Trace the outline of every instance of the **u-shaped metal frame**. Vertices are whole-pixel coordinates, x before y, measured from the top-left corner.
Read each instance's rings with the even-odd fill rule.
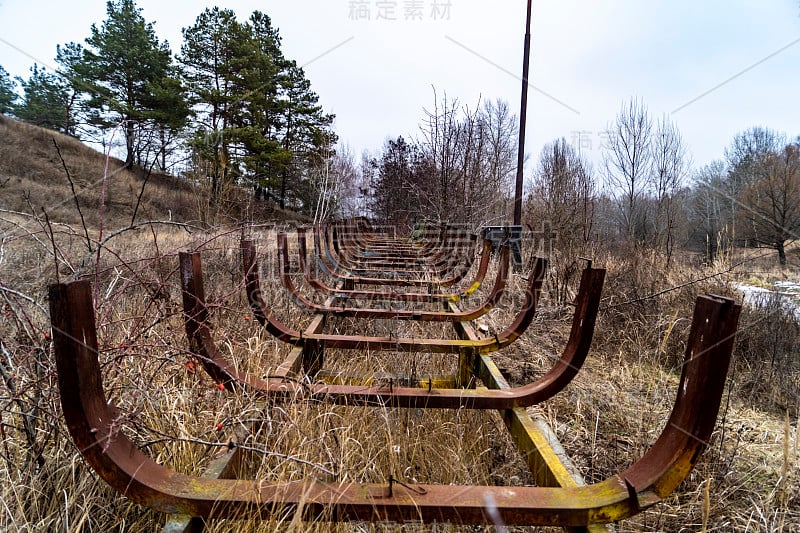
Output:
[[[117,491],[138,503],[166,513],[213,518],[248,518],[298,510],[306,520],[321,517],[328,520],[422,520],[426,522],[487,523],[486,500],[491,500],[501,520],[508,525],[576,526],[617,521],[637,513],[663,499],[679,485],[699,459],[712,434],[724,387],[740,308],[728,299],[708,295],[697,300],[675,404],[660,437],[646,454],[627,469],[594,485],[566,488],[444,485],[420,484],[411,488],[399,484],[387,491],[386,484],[364,484],[348,482],[328,482],[311,479],[293,482],[211,479],[186,475],[162,466],[140,451],[117,427],[118,410],[107,401],[102,385],[91,292],[87,281],[51,286],[49,295],[59,387],[65,420],[78,450],[97,474]]]
[[[561,356],[544,376],[527,385],[514,388],[498,390],[483,389],[398,387],[393,385],[356,386],[319,384],[303,385],[282,380],[262,379],[239,372],[216,346],[206,324],[209,316],[205,301],[200,253],[181,254],[181,274],[187,335],[190,341],[190,348],[213,379],[231,389],[241,387],[271,395],[309,395],[321,399],[343,403],[374,405],[392,405],[400,407],[498,409],[530,406],[548,399],[565,388],[581,368],[590,350],[606,270],[588,267],[583,272],[575,304],[575,309],[569,338]],[[527,297],[528,307],[521,312],[516,322],[524,322],[521,316],[530,315],[527,319],[528,324],[535,313],[543,266],[539,266],[542,270],[534,273]],[[494,346],[506,341],[492,339],[476,340],[446,340],[452,346],[479,351],[480,347]],[[348,339],[354,343],[351,348],[360,347],[355,338],[316,334],[302,337],[318,340],[333,337],[341,340],[339,347]],[[435,339],[424,340],[412,339],[424,352],[425,342],[435,342],[440,347],[445,340]],[[258,296],[257,287],[251,288],[253,297]]]
[[[450,322],[475,320],[488,312],[502,299],[508,274],[510,250],[508,246],[502,246],[499,256],[497,277],[494,285],[486,299],[479,305],[470,309],[455,312],[420,310],[406,310],[322,305],[313,302],[300,293],[291,278],[288,246],[286,234],[280,232],[277,236],[278,252],[278,271],[282,284],[299,306],[307,310],[333,316],[378,319],[391,319]],[[259,274],[254,242],[244,239],[241,244],[244,272],[258,278]],[[252,299],[256,295],[248,293],[248,298]],[[251,289],[255,284],[247,284]]]

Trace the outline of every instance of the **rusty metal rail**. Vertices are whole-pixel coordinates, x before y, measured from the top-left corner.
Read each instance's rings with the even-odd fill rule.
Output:
[[[487,522],[487,501],[492,501],[502,521],[508,525],[539,525],[582,526],[616,521],[642,511],[670,494],[691,470],[705,448],[713,430],[722,395],[740,308],[727,298],[701,297],[697,300],[676,400],[669,419],[654,446],[630,467],[598,484],[568,488],[434,485],[377,484],[308,480],[280,483],[257,481],[199,478],[178,473],[159,464],[145,455],[114,425],[119,413],[103,393],[90,287],[86,281],[52,286],[49,293],[60,394],[67,426],[79,450],[90,465],[111,486],[134,501],[162,512],[209,518],[269,516],[277,512],[299,512],[307,519],[342,520],[414,520],[483,524]]]
[[[492,338],[473,341],[458,339],[422,339],[381,337],[357,335],[320,334],[304,335],[281,322],[270,310],[264,301],[259,279],[254,268],[248,269],[246,276],[246,288],[251,308],[256,319],[274,336],[281,341],[295,345],[304,344],[310,342],[330,348],[385,350],[415,352],[422,351],[436,353],[458,353],[465,349],[472,349],[480,353],[489,353],[503,348],[511,344],[527,329],[535,314],[547,262],[544,258],[537,258],[525,295],[525,301],[521,309],[510,325],[503,331]],[[202,279],[202,271],[200,254],[193,254],[191,272],[187,270],[182,273],[182,279]]]
[[[576,302],[570,335],[563,353],[548,372],[538,380],[524,386],[499,390],[452,388],[433,388],[433,378],[427,381],[428,388],[395,386],[391,381],[369,386],[357,385],[300,384],[279,379],[262,379],[239,372],[215,345],[207,324],[209,313],[205,304],[201,265],[199,254],[181,254],[181,266],[187,335],[190,340],[190,349],[213,379],[231,390],[241,387],[268,395],[293,398],[307,396],[315,399],[355,405],[392,405],[398,407],[505,409],[530,406],[546,400],[562,390],[577,374],[589,353],[606,270],[588,267],[584,270]],[[492,339],[463,338],[452,341],[464,351],[479,353]],[[315,340],[314,348],[320,357],[325,344],[323,334],[306,332],[302,338]],[[414,343],[421,347],[440,346],[438,339],[414,339]],[[345,348],[358,349],[364,337],[356,337]],[[535,311],[535,298],[530,308]]]
[[[479,305],[470,309],[456,312],[406,309],[369,308],[361,307],[347,307],[347,300],[343,300],[343,306],[320,305],[315,303],[300,292],[294,284],[291,278],[289,253],[287,239],[283,232],[277,235],[278,253],[277,261],[281,283],[299,306],[307,310],[334,316],[377,319],[395,319],[429,321],[469,321],[479,318],[491,310],[503,296],[509,269],[509,249],[506,245],[501,248],[496,281],[487,298]],[[259,275],[254,242],[244,239],[241,244],[244,271],[257,279]],[[408,295],[403,292],[398,295]]]
[[[325,224],[319,228],[324,237],[323,242],[337,257],[337,262],[350,269],[360,269],[365,272],[384,274],[388,269],[396,274],[424,273],[441,277],[457,263],[462,252],[471,249],[477,239],[476,235],[466,233],[462,229],[443,228],[437,244],[423,252],[424,245],[417,242],[406,244],[405,240],[391,239],[380,241],[372,239],[367,243],[360,238],[360,234],[348,225],[336,224],[330,232]]]
[[[359,298],[377,301],[442,302],[450,301],[457,302],[467,298],[480,288],[487,274],[491,255],[492,243],[488,240],[484,240],[480,263],[474,279],[465,289],[457,293],[430,292],[426,293],[374,291],[347,289],[340,287],[335,288],[325,284],[315,277],[313,270],[307,262],[306,232],[301,227],[298,231],[298,241],[300,268],[303,272],[305,278],[309,285],[318,290],[329,294],[333,294],[340,298]],[[320,270],[333,277],[331,272],[320,258],[317,250],[315,257]]]
[[[195,531],[203,525],[194,518],[250,518],[297,511],[305,520],[442,521],[465,524],[488,524],[487,502],[491,502],[505,525],[563,526],[570,531],[601,531],[601,525],[629,517],[664,499],[686,477],[699,458],[713,431],[729,364],[740,307],[727,298],[708,296],[697,298],[675,405],[659,439],[641,459],[603,482],[586,486],[543,423],[532,420],[524,408],[549,399],[569,384],[583,365],[591,346],[605,273],[589,264],[582,273],[570,334],[562,354],[542,377],[524,386],[509,387],[488,354],[509,344],[528,328],[536,310],[546,265],[543,259],[535,260],[522,307],[508,329],[492,338],[480,338],[466,319],[500,300],[508,272],[508,249],[501,250],[495,284],[482,304],[462,312],[451,295],[357,290],[352,276],[331,289],[324,304],[314,304],[291,283],[287,237],[278,233],[278,259],[282,280],[291,295],[317,314],[303,333],[289,328],[274,318],[262,296],[254,243],[244,240],[241,247],[246,290],[254,316],[275,336],[294,345],[288,358],[273,375],[263,378],[243,373],[218,349],[208,326],[211,311],[206,307],[200,253],[180,253],[180,271],[186,331],[190,348],[208,374],[228,390],[259,394],[272,402],[310,400],[362,406],[498,410],[539,486],[533,487],[464,486],[398,483],[390,476],[386,482],[366,484],[346,481],[308,479],[295,482],[232,479],[243,459],[237,444],[244,436],[232,436],[230,447],[216,458],[205,478],[187,476],[160,465],[142,453],[119,431],[118,408],[108,403],[102,387],[90,286],[86,281],[50,287],[50,299],[58,377],[63,410],[72,438],[89,464],[110,486],[138,503],[175,516],[164,531]],[[458,355],[456,375],[410,379],[392,376],[355,376],[338,382],[323,370],[325,348],[386,350]],[[342,225],[330,231],[332,248],[359,258],[365,268],[404,269],[417,257],[437,258],[448,249],[445,231],[421,253],[414,245],[393,247],[394,239],[360,231],[367,225]],[[453,321],[457,339],[406,339],[328,334],[324,332],[327,316]],[[411,297],[446,306],[443,311],[354,307],[366,298],[368,306],[388,295]],[[299,263],[305,272],[305,232],[299,231]],[[488,268],[489,250],[484,251],[477,278],[482,282]],[[409,262],[388,260],[394,254],[408,254]],[[301,381],[294,377],[300,372],[313,379]],[[413,288],[413,281],[397,288]],[[474,387],[477,379],[486,387]],[[444,296],[423,300],[421,296]]]
[[[391,277],[364,276],[342,264],[335,255],[335,248],[327,244],[321,244],[322,237],[326,235],[325,229],[319,228],[314,233],[314,240],[318,263],[325,273],[336,280],[344,283],[346,289],[352,289],[354,285],[377,285],[412,286],[425,286],[450,287],[460,282],[468,273],[474,260],[474,254],[467,253],[465,258],[461,261],[454,259],[451,267],[443,271],[437,271],[426,277],[407,277],[401,272],[394,272]],[[477,237],[470,240],[473,245]]]

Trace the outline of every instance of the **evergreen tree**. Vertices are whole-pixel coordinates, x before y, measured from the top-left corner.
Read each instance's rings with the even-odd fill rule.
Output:
[[[35,125],[60,131],[71,135],[75,133],[75,126],[72,116],[72,105],[74,98],[74,94],[70,89],[67,82],[58,76],[51,74],[34,64],[31,70],[31,74],[27,81],[17,78],[24,91],[22,102],[16,106],[14,112],[16,116]]]
[[[387,139],[381,158],[371,163],[376,171],[372,177],[373,201],[372,210],[379,219],[387,223],[402,224],[412,223],[420,215],[419,211],[420,207],[419,202],[414,201],[413,194],[414,183],[419,175],[417,170],[423,167],[422,155],[416,146],[407,143],[402,136],[395,140]]]
[[[193,143],[194,152],[208,163],[213,196],[217,195],[222,184],[239,180],[256,186],[258,192],[265,187],[275,193],[284,208],[290,195],[296,206],[305,206],[311,209],[315,202],[310,193],[313,189],[306,182],[315,162],[325,153],[330,153],[336,137],[329,131],[333,117],[323,114],[316,94],[312,91],[303,71],[283,56],[279,32],[265,13],[255,11],[247,22],[239,23],[231,10],[207,9],[198,17],[194,26],[183,30],[184,40],[180,60],[185,70],[185,78],[200,127]]]
[[[284,115],[283,148],[293,154],[293,164],[289,167],[285,168],[281,176],[281,186],[279,196],[281,207],[284,207],[288,186],[306,190],[308,187],[298,187],[307,180],[309,171],[320,166],[321,160],[332,154],[337,139],[331,128],[334,119],[334,115],[325,115],[318,103],[319,97],[311,88],[311,83],[305,76],[303,69],[297,66],[295,61],[286,63],[281,81],[283,91]],[[316,199],[307,197],[301,199],[304,204],[313,204]]]
[[[282,71],[285,67],[286,61],[280,49],[281,40],[277,28],[272,26],[270,17],[256,10],[251,16],[248,24],[250,48],[248,66],[239,89],[242,99],[246,99],[248,103],[237,118],[239,133],[245,152],[243,161],[255,187],[277,188],[279,176],[283,175],[292,159],[292,152],[285,148],[281,141],[281,132],[283,128],[285,103],[279,99]]]
[[[91,85],[87,78],[86,68],[82,61],[84,53],[84,47],[77,43],[68,43],[64,45],[56,45],[56,61],[59,65],[56,74],[63,82],[69,94],[69,106],[68,113],[71,123],[69,127],[71,134],[81,138],[89,137],[95,131],[88,122],[92,113],[87,104],[86,92]]]
[[[70,42],[59,54],[59,61],[68,72],[68,76],[76,90],[86,94],[85,106],[90,110],[88,122],[105,129],[123,123],[124,127],[128,166],[134,163],[142,164],[142,156],[149,147],[138,140],[149,121],[158,121],[167,107],[175,104],[171,99],[163,100],[157,98],[156,87],[169,83],[164,80],[172,74],[170,52],[167,42],[160,43],[155,35],[152,23],[146,23],[134,0],[116,0],[107,2],[107,17],[100,28],[93,24],[91,28],[91,36],[86,39],[86,49]]]
[[[248,30],[236,20],[235,13],[231,10],[215,8],[208,8],[197,17],[194,25],[182,30],[184,40],[179,60],[182,65],[190,103],[193,107],[197,121],[197,129],[191,146],[200,158],[210,163],[209,173],[212,183],[212,202],[218,194],[223,184],[230,181],[235,172],[235,166],[231,160],[231,146],[236,137],[234,116],[242,109],[242,99],[237,96],[237,83],[248,48]]]
[[[149,88],[149,94],[143,100],[148,120],[150,136],[155,139],[143,144],[154,147],[162,170],[167,169],[167,157],[179,139],[181,133],[187,125],[189,116],[192,114],[187,97],[186,90],[180,79],[181,74],[177,67],[172,66],[167,75],[151,84]]]
[[[14,104],[17,98],[15,90],[16,85],[7,72],[1,65],[0,67],[0,114],[6,114],[14,109]]]

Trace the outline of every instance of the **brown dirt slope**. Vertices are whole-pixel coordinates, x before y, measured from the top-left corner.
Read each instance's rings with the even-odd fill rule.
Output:
[[[0,209],[42,216],[43,208],[52,221],[73,224],[81,224],[75,197],[79,203],[88,228],[96,228],[100,221],[102,190],[105,175],[104,227],[113,228],[131,225],[135,209],[137,220],[171,220],[183,222],[201,221],[208,224],[268,221],[305,221],[303,217],[262,202],[254,206],[250,192],[236,187],[211,209],[208,202],[207,188],[201,184],[196,186],[188,180],[139,168],[126,169],[123,161],[112,157],[108,161],[108,169],[105,173],[106,156],[75,138],[0,115]],[[144,185],[141,204],[136,210],[137,201]],[[74,184],[75,196],[72,190],[65,165]]]
[[[99,222],[101,196],[106,159],[105,155],[85,145],[77,139],[60,133],[31,125],[0,115],[0,208],[28,213],[34,210],[41,216],[43,208],[53,221],[75,224],[80,224],[80,218],[64,166],[68,169],[87,225],[94,228]],[[183,180],[162,174],[153,174],[149,178],[137,217],[168,219],[171,211],[173,219],[186,221],[193,219],[193,188]],[[112,227],[130,223],[146,172],[139,169],[125,169],[122,160],[109,158],[105,197],[105,221]],[[64,161],[59,157],[58,148]]]

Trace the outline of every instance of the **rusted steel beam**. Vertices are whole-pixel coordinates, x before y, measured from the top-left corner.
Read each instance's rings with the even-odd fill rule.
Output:
[[[547,261],[538,257],[526,293],[526,299],[522,309],[518,313],[513,322],[502,332],[491,339],[472,341],[457,339],[417,339],[348,335],[324,334],[303,335],[280,322],[269,310],[264,302],[258,278],[252,268],[246,273],[246,288],[251,308],[256,319],[274,336],[284,342],[299,345],[307,341],[320,342],[329,348],[407,351],[425,351],[435,353],[457,353],[464,348],[475,349],[477,353],[487,353],[498,350],[514,342],[527,328],[535,314]]]
[[[215,454],[210,464],[203,473],[203,478],[222,479],[237,479],[247,458],[246,449],[237,445],[245,440],[248,432],[242,431],[230,433],[226,438],[229,446]],[[166,522],[160,533],[199,533],[203,531],[205,525],[201,518],[184,515],[172,515]]]
[[[203,478],[235,479],[245,462],[246,448],[234,445],[245,441],[247,434],[238,431],[235,435],[229,436],[227,441],[235,444],[218,453],[203,473]],[[297,347],[291,350],[288,356],[272,374],[273,383],[288,378],[296,378],[303,369],[305,357],[302,348]],[[178,515],[169,517],[164,526],[161,533],[201,533],[204,529],[204,521],[196,517]],[[316,317],[307,329],[308,333],[321,331],[324,324],[322,317]],[[233,388],[234,382],[223,382],[229,389]],[[208,358],[200,358],[204,361],[208,364]],[[186,279],[186,283],[190,283],[191,279]],[[306,360],[305,367],[310,364]],[[201,287],[199,292],[203,292]]]
[[[322,370],[316,376],[317,381],[330,385],[357,386],[361,388],[368,386],[379,386],[384,390],[387,383],[392,382],[394,387],[407,388],[412,387],[420,389],[454,389],[460,386],[455,376],[441,375],[424,377],[406,376],[399,376],[381,373],[356,376],[341,372]]]
[[[465,290],[457,293],[437,293],[433,292],[423,293],[372,291],[336,288],[325,285],[313,275],[313,271],[307,263],[307,258],[305,236],[305,231],[298,229],[298,237],[300,268],[303,272],[306,280],[312,287],[320,291],[333,294],[341,298],[367,299],[373,301],[383,300],[388,301],[433,302],[452,301],[457,302],[467,298],[480,288],[488,271],[489,262],[491,255],[491,241],[484,241],[480,264],[475,277]],[[318,262],[320,269],[327,274],[331,275],[328,269],[322,262]]]
[[[362,265],[361,261],[400,261],[411,262],[414,269],[418,269],[425,265],[433,272],[434,262],[438,260],[443,256],[453,254],[456,250],[443,248],[444,244],[440,243],[434,248],[423,247],[418,243],[409,243],[395,242],[394,246],[386,245],[372,245],[354,250],[351,246],[340,243],[335,227],[332,231],[328,225],[323,224],[315,228],[316,243],[322,247],[319,252],[324,252],[331,264],[338,269],[349,268],[354,271]],[[352,259],[354,263],[348,262],[348,258]]]
[[[187,334],[191,339],[190,348],[213,378],[231,388],[244,387],[252,391],[270,395],[310,396],[320,400],[363,405],[391,405],[399,407],[506,409],[529,406],[544,401],[560,391],[575,377],[589,352],[605,274],[605,270],[588,267],[584,270],[575,305],[575,312],[569,339],[561,356],[550,371],[534,382],[517,388],[498,390],[453,388],[449,389],[435,389],[430,380],[428,390],[403,386],[390,380],[367,386],[357,386],[317,384],[301,385],[274,380],[265,380],[240,373],[216,346],[205,323],[208,317],[202,290],[202,273],[199,254],[182,254],[181,278],[183,283]],[[450,342],[459,342],[460,363],[457,381],[460,387],[467,387],[475,366],[473,362],[480,353],[479,347],[487,342],[467,333],[468,325],[455,322],[461,338]],[[533,296],[527,304],[534,312],[544,266],[541,260],[531,282]],[[306,331],[303,339],[315,339],[318,345],[326,337]],[[253,287],[249,298],[258,297],[257,287]],[[249,278],[248,283],[258,283],[257,278]],[[423,340],[412,340],[419,343]]]
[[[49,295],[60,396],[65,420],[77,448],[96,473],[120,493],[140,504],[162,512],[212,518],[241,518],[266,517],[279,513],[299,512],[307,520],[413,520],[487,524],[487,502],[491,502],[505,525],[576,526],[617,521],[633,515],[663,499],[679,485],[699,459],[713,431],[725,383],[740,308],[727,298],[701,297],[697,301],[675,405],[661,436],[645,455],[628,468],[598,484],[569,488],[472,486],[421,484],[415,485],[358,484],[344,481],[326,482],[311,479],[295,482],[276,482],[196,478],[165,468],[141,452],[118,428],[119,411],[109,403],[102,386],[91,293],[88,281],[51,286]]]
[[[442,250],[443,240],[438,238],[436,242],[425,244],[398,238],[364,238],[357,232],[339,223],[319,225],[319,230],[323,232],[325,244],[344,260],[352,259],[357,261],[361,259],[374,260],[397,260],[402,261],[417,260],[423,262],[431,262]]]
[[[391,264],[402,270],[404,264],[410,271],[422,272],[432,276],[441,277],[460,262],[462,254],[472,248],[477,239],[476,235],[459,232],[454,235],[452,231],[443,232],[442,242],[435,251],[422,254],[418,242],[405,247],[403,242],[397,240],[380,245],[358,243],[353,234],[345,228],[336,232],[337,224],[332,232],[333,244],[333,255],[337,255],[337,262],[353,272],[360,268],[373,272],[377,269],[393,270]],[[323,242],[329,247],[327,237]]]
[[[325,273],[338,281],[345,282],[351,285],[357,284],[362,285],[395,285],[406,286],[410,285],[421,286],[433,285],[443,287],[453,286],[461,281],[468,273],[474,260],[474,254],[468,253],[463,263],[459,263],[450,270],[451,274],[447,277],[411,278],[398,278],[376,277],[353,275],[352,271],[341,265],[333,255],[329,247],[322,247],[320,243],[320,230],[318,229],[314,234],[315,247],[318,263]]]
[[[485,300],[479,305],[463,311],[432,311],[428,310],[371,308],[323,305],[317,304],[307,298],[298,291],[291,278],[288,246],[285,234],[281,233],[277,236],[278,242],[278,269],[282,284],[292,297],[293,301],[306,310],[334,316],[344,317],[378,319],[393,319],[427,321],[468,321],[476,319],[490,311],[501,299],[505,288],[509,267],[509,249],[506,245],[502,247],[498,263],[499,267],[494,286]],[[242,256],[253,262],[244,265],[246,273],[252,271],[252,275],[257,277],[259,271],[253,241],[241,240]],[[249,294],[248,299],[255,295]]]
[[[191,352],[197,356],[203,368],[217,383],[221,383],[229,390],[233,391],[238,387],[247,386],[255,390],[271,390],[278,393],[286,389],[283,381],[286,376],[298,374],[302,368],[308,374],[313,375],[313,368],[320,362],[313,360],[321,358],[321,353],[304,352],[301,346],[296,346],[270,379],[256,379],[240,373],[234,364],[225,357],[216,347],[211,338],[207,323],[209,315],[205,302],[205,296],[202,278],[202,269],[199,253],[180,253],[179,256],[185,328]],[[315,317],[303,333],[310,335],[322,331],[325,323],[325,317],[321,315]]]
[[[382,259],[419,260],[430,263],[441,258],[452,251],[448,245],[448,241],[455,237],[469,237],[468,232],[458,233],[443,225],[436,234],[428,233],[425,240],[413,240],[406,238],[402,238],[366,236],[356,229],[352,229],[346,225],[334,224],[328,226],[324,225],[320,228],[324,230],[331,229],[327,233],[336,252],[343,251],[350,253],[354,258],[364,257],[371,259],[378,258]]]

